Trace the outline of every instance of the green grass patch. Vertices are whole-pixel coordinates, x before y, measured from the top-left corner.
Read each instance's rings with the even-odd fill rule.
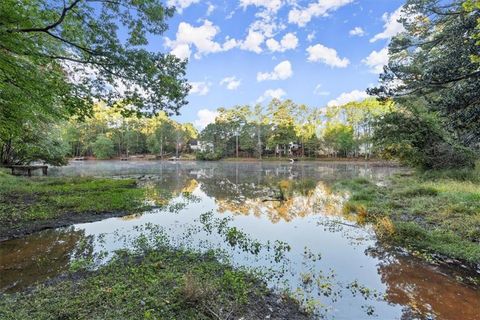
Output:
[[[458,231],[454,230],[437,229],[427,230],[415,223],[411,222],[397,222],[395,225],[395,231],[392,240],[412,250],[417,250],[429,253],[437,253],[437,252],[449,257],[458,258],[472,262],[479,262],[480,254],[480,244],[474,244],[470,241],[458,235]]]
[[[387,186],[378,186],[364,179],[354,179],[340,182],[335,185],[336,191],[346,191],[350,192],[350,197],[344,207],[344,213],[358,213],[361,220],[374,223],[377,233],[382,239],[407,248],[429,254],[437,254],[474,263],[480,263],[480,169],[475,170],[454,170],[430,172],[417,172],[410,174],[399,174],[392,177]]]
[[[142,258],[128,253],[121,253],[111,262],[95,273],[87,273],[80,277],[72,277],[48,286],[38,286],[33,291],[15,294],[5,294],[0,301],[0,319],[224,319],[231,318],[260,319],[276,311],[270,308],[279,297],[271,294],[263,283],[248,272],[235,269],[216,260],[213,254],[201,254],[184,251],[175,251],[168,249],[147,252]],[[285,300],[283,308],[288,305],[295,319],[307,319],[300,313],[298,305],[289,300]],[[270,304],[266,299],[270,298]]]
[[[98,214],[111,212],[135,213],[145,208],[145,190],[138,187],[134,179],[101,179],[77,177],[73,178],[57,177],[17,177],[0,172],[0,233],[9,229],[21,227],[33,221],[55,219],[65,215],[86,214]]]

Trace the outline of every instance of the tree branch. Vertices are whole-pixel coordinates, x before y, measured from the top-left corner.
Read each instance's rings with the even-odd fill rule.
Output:
[[[9,32],[47,32],[51,29],[55,28],[63,22],[68,12],[69,11],[75,7],[81,0],[74,0],[68,7],[64,7],[60,16],[58,20],[52,24],[44,27],[42,28],[27,28],[19,29],[9,30]]]

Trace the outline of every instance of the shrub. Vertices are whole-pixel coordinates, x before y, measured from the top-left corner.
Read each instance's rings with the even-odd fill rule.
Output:
[[[202,160],[211,161],[220,160],[222,157],[222,152],[216,151],[207,151],[205,152],[198,152],[196,155],[196,159],[198,160]]]
[[[432,113],[421,111],[412,111],[403,109],[398,111],[387,114],[378,119],[375,124],[375,133],[373,138],[376,148],[379,149],[380,154],[387,158],[396,158],[408,165],[425,169],[473,168],[475,163],[475,155],[473,151],[458,143],[455,138],[442,127],[442,119]]]

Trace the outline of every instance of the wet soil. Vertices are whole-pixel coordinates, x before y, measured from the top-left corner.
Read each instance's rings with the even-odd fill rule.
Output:
[[[92,222],[114,217],[120,217],[132,214],[128,212],[104,212],[102,213],[94,212],[88,213],[77,213],[65,214],[59,217],[50,219],[29,221],[24,222],[20,224],[16,224],[15,226],[5,225],[0,226],[0,242],[23,237],[29,234],[48,229],[52,229],[69,226],[75,224]]]

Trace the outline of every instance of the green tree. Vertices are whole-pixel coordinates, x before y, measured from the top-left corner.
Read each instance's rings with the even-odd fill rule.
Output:
[[[95,1],[81,0],[58,1],[42,0],[5,0],[0,2],[0,149],[17,148],[21,146],[12,146],[12,141],[21,141],[25,125],[44,120],[38,114],[48,115],[49,122],[62,119],[74,114],[82,118],[92,114],[93,101],[98,100],[113,105],[119,100],[124,100],[122,113],[155,113],[162,110],[175,114],[186,102],[185,98],[189,90],[189,85],[184,77],[186,63],[171,55],[150,52],[144,49],[149,35],[160,35],[168,28],[164,20],[173,15],[173,8],[167,8],[158,0],[120,0],[116,1],[102,0]],[[126,88],[119,91],[113,88]],[[128,35],[125,40],[122,35]]]
[[[400,108],[394,112],[386,114],[379,120],[375,126],[374,141],[380,153],[389,158],[396,158],[401,160],[405,164],[426,169],[435,169],[465,167],[473,167],[475,158],[472,151],[458,144],[445,129],[436,115],[421,108],[421,107],[412,112],[412,107],[407,108]]]
[[[230,128],[227,123],[223,121],[219,122],[216,121],[215,123],[211,123],[206,126],[202,131],[199,137],[202,142],[213,145],[213,152],[223,157],[228,155],[228,148],[227,150],[228,143],[232,136]]]
[[[446,2],[434,0],[407,0],[403,10],[405,17],[402,21],[406,31],[394,37],[389,46],[389,62],[380,78],[382,85],[368,91],[372,94],[384,98],[392,98],[405,107],[417,108],[421,102],[427,111],[438,114],[437,120],[463,145],[479,150],[480,146],[480,89],[480,72],[478,63],[472,60],[472,55],[478,55],[479,50],[478,39],[478,20],[480,16],[480,10],[474,9],[478,2],[454,0]]]
[[[239,135],[239,149],[252,155],[256,153],[257,151],[259,155],[261,151],[259,153],[258,151],[257,128],[257,126],[253,123],[251,123],[247,122],[242,128]]]
[[[269,138],[268,143],[269,146],[278,150],[283,149],[283,153],[287,155],[287,148],[289,144],[298,140],[296,134],[295,129],[294,110],[299,107],[290,100],[282,101],[275,99],[274,98],[268,106],[270,124],[272,128],[272,132]]]
[[[149,151],[157,154],[163,159],[166,150],[173,146],[175,139],[175,128],[171,121],[164,115],[159,118],[154,119],[155,122],[153,134],[147,138],[147,143]]]
[[[2,73],[2,85],[8,87],[17,85],[25,91],[21,96],[27,95],[27,88],[33,85],[39,85],[43,88],[38,95],[40,99],[51,90],[63,90],[62,102],[68,107],[84,110],[90,106],[94,98],[104,101],[115,102],[120,98],[135,106],[137,111],[155,111],[162,110],[175,112],[186,103],[184,99],[190,88],[183,77],[186,64],[173,56],[150,52],[143,49],[148,43],[148,35],[160,35],[168,28],[165,19],[173,16],[174,8],[167,8],[158,0],[121,0],[115,1],[103,0],[93,1],[81,0],[59,1],[37,0],[3,0],[0,5],[0,15],[2,23],[0,27],[0,41],[2,45],[0,70],[5,71],[9,68],[22,72]],[[56,82],[53,87],[42,85],[43,81],[31,81],[39,79],[29,72],[21,79],[6,79],[6,74],[20,75],[26,70],[52,76],[46,78]],[[128,88],[122,92],[110,89],[119,87]],[[121,40],[120,33],[128,35],[125,41]],[[70,77],[61,76],[65,71]]]
[[[480,0],[465,0],[463,4],[463,8],[469,13],[473,13],[480,10]],[[477,20],[476,33],[474,36],[474,39],[477,40],[477,45],[479,45],[480,47],[480,17],[477,16]],[[476,52],[478,53],[473,53],[471,56],[472,61],[476,63],[480,63],[480,53]]]
[[[95,141],[92,145],[93,152],[95,156],[99,159],[108,159],[112,157],[115,153],[114,148],[114,144],[112,140],[106,136],[102,134],[97,137]]]
[[[256,148],[255,146],[256,153],[259,159],[261,159],[263,154],[264,149],[266,146],[271,132],[269,124],[268,115],[265,114],[262,104],[256,104],[253,108],[250,114],[249,121],[255,128],[255,134],[254,134],[256,141]]]
[[[394,104],[391,100],[383,101],[379,101],[373,97],[362,101],[356,101],[348,103],[344,105],[328,107],[326,113],[328,121],[333,122],[338,122],[343,123],[351,127],[353,131],[354,141],[354,150],[355,156],[359,156],[362,151],[366,158],[370,157],[372,150],[373,122],[374,124],[375,119],[393,110]]]
[[[308,108],[306,105],[300,105],[295,111],[295,116],[296,120],[295,125],[295,132],[302,146],[302,156],[304,156],[306,147],[308,147],[310,152],[311,149],[315,149],[318,145],[317,133],[317,129],[320,123],[320,115],[317,110]]]
[[[55,165],[63,165],[67,163],[65,157],[68,152],[68,144],[61,138],[60,129],[56,123],[43,119],[41,121],[28,123],[16,128],[15,133],[5,140],[3,142],[0,149],[0,159],[2,164],[27,164],[38,161]]]
[[[218,109],[219,115],[216,120],[216,122],[221,122],[229,134],[227,145],[228,150],[227,151],[230,156],[234,154],[237,158],[239,153],[240,147],[240,139],[242,132],[244,128],[247,123],[247,118],[249,115],[249,106],[236,106],[230,109],[222,108]]]
[[[340,123],[328,123],[323,133],[323,139],[326,145],[327,146],[334,151],[335,155],[341,155],[347,157],[352,150],[355,144],[354,140],[353,131],[351,126]]]

